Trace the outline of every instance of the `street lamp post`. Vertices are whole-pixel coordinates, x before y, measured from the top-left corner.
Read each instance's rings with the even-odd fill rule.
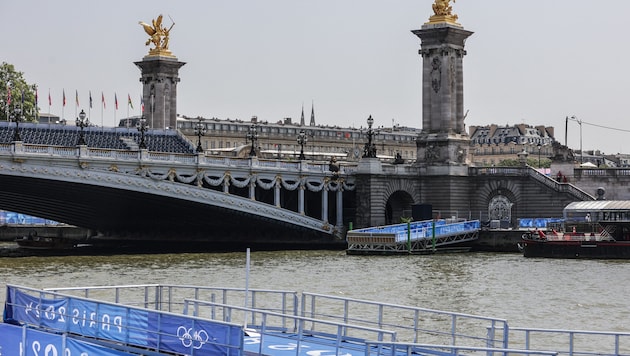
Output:
[[[196,152],[200,153],[204,151],[204,150],[201,143],[201,136],[205,136],[206,130],[205,126],[202,122],[202,118],[199,118],[197,123],[195,125],[194,131],[197,136],[198,140],[196,150]]]
[[[11,121],[15,122],[16,126],[13,137],[13,141],[21,141],[21,137],[19,133],[19,123],[22,119],[22,112],[21,108],[15,107],[11,116]]]
[[[86,145],[86,143],[84,135],[84,128],[88,126],[89,126],[89,120],[86,116],[86,114],[83,109],[82,109],[75,121],[76,122],[76,126],[80,128],[80,132],[79,137],[77,144],[78,145]]]
[[[539,143],[537,144],[538,154],[538,168],[541,168],[541,149],[542,147],[541,143]]]
[[[302,129],[299,133],[297,137],[297,142],[300,146],[301,148],[299,158],[299,160],[304,160],[306,159],[304,153],[304,147],[307,142],[307,139],[305,131]]]
[[[584,163],[583,157],[582,138],[582,120],[579,119],[574,115],[567,119],[570,119],[577,122],[579,124],[580,128],[580,163]]]
[[[524,147],[522,152],[518,153],[517,156],[519,161],[522,166],[527,166],[527,161],[528,153]]]
[[[376,158],[376,147],[373,141],[374,137],[376,133],[374,129],[373,131],[372,125],[373,127],[374,120],[371,115],[370,115],[367,120],[368,126],[367,135],[368,141],[365,145],[363,157],[366,158]]]
[[[137,128],[140,133],[140,139],[139,148],[141,149],[145,149],[147,148],[145,138],[145,134],[148,128],[146,123],[146,119],[143,115],[139,120],[137,126]]]
[[[257,126],[253,123],[249,128],[248,132],[246,136],[246,142],[251,140],[251,148],[249,154],[250,158],[256,156],[256,151],[255,149],[258,138]]]

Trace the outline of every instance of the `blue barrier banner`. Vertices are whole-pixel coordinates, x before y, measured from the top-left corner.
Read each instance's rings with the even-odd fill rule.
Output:
[[[98,304],[99,303],[81,300],[72,300],[69,312],[69,324],[66,329],[67,330],[77,334],[86,336],[97,337],[100,327],[98,317],[96,312],[98,309]]]
[[[72,338],[66,338],[66,353],[63,355],[70,356],[120,356],[137,355],[134,353],[132,354],[117,350],[110,349],[103,346],[80,341]],[[63,354],[58,354],[60,356]]]
[[[244,335],[241,327],[237,326],[221,324],[209,321],[205,321],[193,319],[183,316],[158,313],[151,312],[149,318],[149,322],[157,326],[159,322],[159,349],[161,350],[192,355],[231,355],[241,354],[237,351],[241,350]],[[154,348],[158,345],[150,345]]]
[[[66,337],[65,342],[65,349],[63,348],[64,342],[64,336],[59,334],[50,333],[4,323],[0,323],[0,355],[5,356],[16,356],[20,355],[31,356],[53,355],[64,356],[128,356],[133,354],[107,348],[103,346],[97,345]]]
[[[125,344],[192,355],[210,354],[237,355],[242,350],[244,333],[241,327],[217,322],[200,320],[186,316],[174,315],[166,313],[69,297],[43,293],[47,298],[33,296],[14,287],[8,286],[7,291],[7,301],[5,305],[5,321],[44,327],[63,332],[69,332],[88,337],[118,342]]]
[[[13,303],[19,307],[13,307],[13,318],[25,323],[43,326],[61,330],[65,330],[66,320],[68,307],[68,303],[67,299],[46,299],[29,295],[16,290],[13,296]]]
[[[157,338],[150,333],[149,316],[150,312],[144,310],[130,309],[128,312],[127,324],[126,325],[128,332],[128,341],[130,344],[148,347],[156,347],[155,342],[151,343],[149,340]]]
[[[20,327],[8,324],[0,324],[0,335],[3,335],[0,338],[0,355],[5,355],[9,356],[16,355],[21,355],[22,346],[23,344],[22,339],[23,329]]]

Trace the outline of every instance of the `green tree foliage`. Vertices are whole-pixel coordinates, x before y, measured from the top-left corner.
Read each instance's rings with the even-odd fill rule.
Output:
[[[0,66],[0,120],[5,121],[9,119],[16,114],[16,109],[21,110],[21,115],[25,121],[36,121],[38,111],[36,108],[36,86],[28,84],[23,77],[23,73],[15,70],[14,65],[4,62]],[[8,102],[9,96],[9,87],[11,95],[10,106]]]

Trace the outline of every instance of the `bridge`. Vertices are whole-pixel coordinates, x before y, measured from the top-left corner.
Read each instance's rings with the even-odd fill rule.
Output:
[[[22,141],[11,141],[15,126],[5,122],[0,125],[0,152],[0,208],[87,228],[91,243],[107,245],[139,245],[159,248],[220,249],[305,247],[310,248],[346,248],[345,232],[351,223],[358,228],[396,224],[404,217],[410,217],[414,204],[428,203],[433,205],[433,213],[452,218],[504,221],[513,227],[519,218],[543,216],[561,216],[563,207],[573,201],[595,199],[570,183],[558,182],[525,165],[518,167],[467,167],[464,176],[423,176],[421,166],[414,164],[385,164],[374,158],[364,158],[357,164],[343,163],[338,172],[331,172],[328,164],[312,162],[219,157],[194,152],[194,146],[175,130],[151,130],[141,137],[135,129],[89,127],[84,131],[86,145],[75,145],[82,131],[72,126],[20,124]],[[403,250],[408,246],[397,242],[368,248]],[[348,240],[351,249],[359,242],[353,232]],[[142,138],[147,148],[139,149]]]
[[[344,245],[344,202],[351,202],[354,188],[353,167],[341,167],[340,172],[330,172],[328,165],[305,162],[213,157],[195,153],[155,151],[134,148],[140,140],[186,142],[175,130],[154,130],[141,139],[136,130],[92,127],[81,133],[76,127],[62,127],[65,133],[53,138],[57,142],[75,143],[79,134],[84,134],[88,144],[68,146],[45,144],[56,128],[33,124],[20,124],[23,140],[0,144],[0,208],[40,217],[91,229],[91,243],[114,244],[144,244],[148,241],[161,241],[154,247],[210,247],[214,249],[253,246],[268,248],[291,245],[326,246]],[[0,139],[11,134],[15,128],[4,122],[0,126]],[[105,142],[113,138],[114,142],[126,142],[131,148],[113,148]],[[39,135],[31,134],[40,129]]]

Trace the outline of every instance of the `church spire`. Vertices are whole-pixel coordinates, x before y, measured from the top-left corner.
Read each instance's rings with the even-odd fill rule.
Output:
[[[310,126],[316,126],[315,122],[314,105],[314,101],[312,104],[312,109],[310,121]]]
[[[300,126],[304,126],[305,124],[304,108],[304,104],[302,104],[301,118],[300,122]]]

